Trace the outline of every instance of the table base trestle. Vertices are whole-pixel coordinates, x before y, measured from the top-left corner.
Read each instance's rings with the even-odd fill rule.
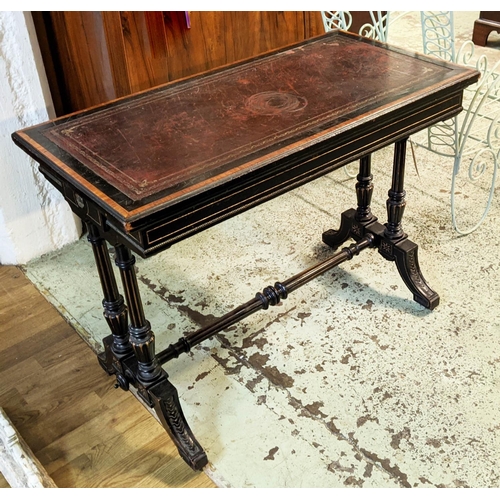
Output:
[[[323,242],[336,249],[351,237],[355,242],[327,259],[286,280],[265,288],[252,299],[218,319],[211,325],[186,334],[161,352],[155,353],[153,333],[145,317],[134,268],[135,259],[123,245],[115,245],[116,263],[120,271],[126,302],[126,308],[117,287],[103,238],[95,227],[89,226],[89,240],[92,244],[104,295],[104,314],[113,333],[104,339],[104,351],[98,357],[100,364],[110,375],[115,374],[117,381],[116,386],[128,391],[132,384],[145,403],[155,410],[160,421],[176,445],[182,458],[195,470],[201,470],[208,462],[205,452],[194,436],[184,416],[177,393],[162,365],[254,313],[278,304],[292,292],[317,277],[357,255],[366,248],[376,248],[384,258],[395,262],[402,279],[413,294],[414,300],[430,310],[439,304],[439,296],[427,284],[420,270],[416,245],[408,239],[402,228],[401,222],[405,206],[405,193],[403,186],[406,139],[395,144],[392,186],[388,193],[387,208],[388,222],[383,226],[372,213],[370,205],[373,190],[370,155],[361,158],[356,192],[358,207],[342,212],[340,229],[323,232]],[[127,330],[126,325],[127,317],[129,322]]]

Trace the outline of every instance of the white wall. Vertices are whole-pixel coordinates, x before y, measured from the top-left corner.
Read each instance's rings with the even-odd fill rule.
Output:
[[[12,132],[47,120],[54,117],[53,107],[31,16],[29,13],[0,11],[0,264],[23,264],[36,257],[75,241],[81,233],[80,219],[75,218],[60,193],[53,188],[37,170],[37,164],[16,146],[11,139]]]

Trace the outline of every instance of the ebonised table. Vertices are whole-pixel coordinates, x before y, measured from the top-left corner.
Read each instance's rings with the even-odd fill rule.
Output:
[[[176,390],[162,365],[250,314],[278,303],[301,285],[370,247],[394,263],[416,302],[431,310],[437,306],[440,297],[423,278],[418,261],[418,248],[403,231],[405,154],[407,139],[413,133],[460,113],[464,88],[478,80],[479,72],[412,53],[354,35],[336,31],[244,61],[162,86],[16,132],[12,140],[39,163],[40,172],[63,194],[74,212],[86,223],[102,286],[104,315],[112,333],[104,339],[104,351],[97,356],[101,365],[125,391],[133,386],[138,394],[155,412],[186,462],[197,471],[207,465],[207,456],[185,420]],[[342,213],[339,230],[327,230],[322,236],[324,243],[335,249],[351,238],[353,243],[316,265],[288,279],[265,288],[252,299],[198,332],[182,334],[179,340],[160,353],[155,353],[155,337],[144,313],[135,272],[133,251],[146,258],[200,231],[356,160],[360,160],[356,186],[357,206]],[[371,153],[394,143],[392,183],[388,192],[386,223],[380,223],[370,208],[372,194]],[[115,246],[115,261],[121,275],[124,297],[119,292],[106,244]]]

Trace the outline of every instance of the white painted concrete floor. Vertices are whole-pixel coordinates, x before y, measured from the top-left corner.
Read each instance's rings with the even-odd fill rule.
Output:
[[[452,161],[416,146],[418,173],[408,152],[404,229],[419,246],[420,265],[427,281],[441,296],[441,304],[432,312],[415,303],[394,266],[371,249],[296,291],[280,305],[258,313],[164,366],[178,389],[185,413],[193,431],[209,456],[211,477],[222,487],[500,487],[500,391],[499,246],[500,200],[498,191],[486,221],[477,231],[463,238],[451,229],[450,192]],[[158,350],[252,298],[263,287],[288,278],[333,253],[320,242],[323,230],[338,227],[341,212],[355,205],[354,182],[342,169],[207,230],[150,259],[136,261],[146,314],[155,332]],[[89,244],[83,240],[27,264],[27,274],[51,302],[55,304],[93,348],[100,351],[100,340],[109,333],[102,317],[100,287]],[[375,193],[372,208],[383,223],[393,150],[388,147],[373,156]],[[487,197],[486,184],[464,186],[458,195],[460,218],[472,220]],[[456,13],[457,29],[463,39],[470,35],[476,12]],[[406,41],[417,25],[418,14],[392,33]],[[500,43],[486,52],[500,59]]]

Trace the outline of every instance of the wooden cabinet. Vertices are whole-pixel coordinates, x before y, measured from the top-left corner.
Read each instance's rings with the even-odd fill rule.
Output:
[[[473,44],[481,46],[486,46],[488,37],[492,31],[496,32],[500,34],[500,11],[481,11],[479,19],[475,20],[473,31]]]
[[[186,21],[186,13],[182,11],[168,12],[106,12],[48,11],[32,13],[55,107],[58,116],[85,108],[158,85],[262,53],[324,32],[320,12],[239,12],[217,11],[189,12],[190,29]]]

